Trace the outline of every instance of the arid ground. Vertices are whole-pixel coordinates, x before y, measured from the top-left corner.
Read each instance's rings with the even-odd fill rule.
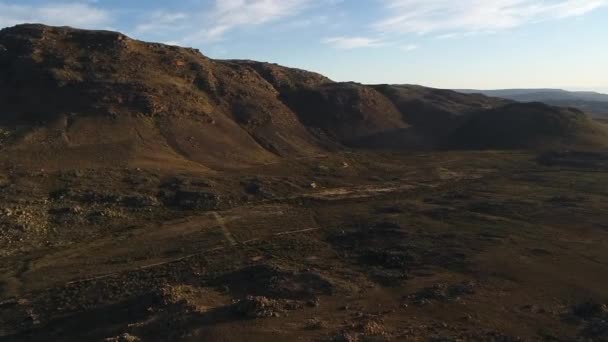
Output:
[[[495,341],[605,339],[608,272],[607,226],[608,162],[607,156],[567,154],[542,156],[524,152],[455,152],[407,154],[355,152],[292,160],[233,172],[161,174],[151,169],[125,169],[4,175],[19,181],[2,186],[3,220],[22,224],[21,244],[3,235],[1,333],[7,341],[79,341],[112,338],[173,341],[178,340],[257,341],[280,340],[491,340]],[[151,192],[184,193],[192,200],[152,200]],[[27,231],[35,222],[41,227],[46,231]]]

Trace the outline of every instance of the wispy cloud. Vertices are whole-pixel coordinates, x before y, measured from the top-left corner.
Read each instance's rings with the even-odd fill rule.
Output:
[[[157,11],[150,13],[146,13],[146,20],[135,27],[135,31],[138,33],[146,33],[154,31],[163,31],[176,30],[180,28],[180,23],[182,23],[189,18],[188,14],[180,12],[169,12],[157,10]]]
[[[330,19],[327,15],[316,15],[314,16],[306,17],[297,19],[286,23],[280,28],[291,29],[303,29],[314,26],[319,25],[327,26]]]
[[[465,37],[492,33],[532,23],[581,16],[604,6],[608,5],[608,0],[448,0],[375,0],[385,9],[386,15],[377,20],[366,28],[361,27],[362,32],[352,36],[342,36],[323,39],[323,43],[339,49],[351,49],[392,45],[404,51],[411,51],[417,49],[415,45],[401,45],[397,43],[407,34],[435,34],[437,38],[442,39]]]
[[[407,45],[401,46],[401,50],[406,51],[413,51],[418,49],[418,46],[413,44],[409,44]]]
[[[183,43],[197,43],[211,41],[216,41],[222,39],[227,32],[240,28],[256,26],[276,21],[296,15],[309,6],[314,0],[215,0],[214,6],[208,14],[203,14],[192,18],[197,22],[203,22],[210,23],[195,31],[195,33],[187,35],[183,38]]]
[[[342,49],[351,49],[369,47],[374,47],[381,46],[385,44],[382,40],[374,38],[364,37],[346,37],[342,36],[340,37],[335,37],[325,38],[322,42],[335,48]]]
[[[111,22],[111,15],[106,11],[90,4],[80,3],[49,3],[42,5],[31,5],[13,4],[0,2],[0,27],[12,26],[23,23],[41,23],[51,25],[64,25],[87,28],[106,28]]]
[[[372,26],[377,30],[384,33],[416,33],[421,34],[437,32],[472,32],[493,31],[517,27],[529,23],[584,15],[607,4],[607,0],[557,0],[551,1],[535,0],[392,0],[380,0],[390,14]]]

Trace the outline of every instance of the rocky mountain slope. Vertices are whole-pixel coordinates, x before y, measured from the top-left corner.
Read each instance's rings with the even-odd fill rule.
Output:
[[[3,115],[2,124],[29,128],[17,136],[17,149],[62,158],[62,164],[85,159],[87,164],[94,164],[103,158],[104,153],[110,153],[114,162],[127,164],[156,163],[164,159],[186,166],[198,165],[216,167],[239,166],[276,160],[277,156],[317,153],[321,148],[289,108],[279,100],[277,90],[251,67],[238,63],[213,61],[194,50],[140,42],[112,32],[85,31],[68,28],[52,28],[36,25],[26,25],[1,31],[0,42],[4,47],[0,64]]]
[[[136,41],[116,32],[80,30],[66,27],[51,27],[40,25],[20,25],[0,31],[0,92],[3,162],[49,169],[106,165],[214,169],[239,168],[257,164],[272,163],[286,156],[310,156],[347,146],[365,148],[417,149],[441,146],[460,147],[460,137],[452,145],[452,133],[478,127],[468,121],[488,114],[491,119],[496,109],[507,104],[505,100],[414,86],[369,86],[352,83],[337,83],[319,74],[260,62],[237,60],[212,60],[193,49]],[[530,142],[542,136],[542,131],[526,129]],[[506,148],[521,147],[508,142],[484,146]],[[516,132],[524,122],[516,119],[507,127]],[[517,114],[535,110],[533,105],[520,105]],[[560,117],[564,111],[546,106],[545,110]],[[603,144],[607,139],[599,138],[592,142]],[[487,119],[487,124],[494,125],[497,120]],[[575,138],[581,134],[565,134]]]

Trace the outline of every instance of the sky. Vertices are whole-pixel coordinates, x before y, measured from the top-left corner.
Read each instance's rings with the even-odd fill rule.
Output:
[[[223,59],[249,59],[272,62],[319,72],[337,81],[353,81],[371,84],[380,83],[419,84],[432,87],[489,89],[512,88],[559,88],[608,92],[608,0],[179,0],[0,0],[0,28],[26,22],[120,31],[134,38],[196,48],[209,57]]]

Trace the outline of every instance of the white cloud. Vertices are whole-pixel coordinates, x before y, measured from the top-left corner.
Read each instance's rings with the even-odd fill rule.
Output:
[[[607,4],[608,0],[556,0],[550,1],[538,0],[399,0],[380,0],[391,14],[384,19],[374,24],[374,28],[381,32],[388,33],[417,33],[422,34],[434,32],[452,32],[473,31],[477,32],[490,31],[513,28],[529,23],[584,15]]]
[[[172,12],[156,11],[152,13],[146,14],[146,21],[139,24],[134,28],[137,33],[145,33],[155,31],[164,31],[175,30],[180,28],[180,23],[189,18],[189,15],[184,13],[178,12]]]
[[[419,46],[412,44],[408,44],[410,45],[405,45],[401,47],[401,50],[406,51],[413,51],[419,48],[417,47]]]
[[[187,36],[182,41],[192,43],[219,40],[228,32],[237,28],[260,25],[280,20],[298,14],[314,1],[312,0],[216,0],[214,6],[209,15],[203,15],[200,21],[211,23],[195,33]]]
[[[324,43],[338,49],[351,49],[369,47],[375,47],[384,45],[384,42],[379,39],[374,38],[362,37],[343,37],[332,37],[324,39],[323,42]]]
[[[285,23],[285,25],[282,25],[282,28],[289,29],[302,29],[319,25],[327,26],[328,22],[330,18],[325,15],[317,15],[315,16],[301,18]]]
[[[0,27],[6,27],[24,23],[41,23],[49,25],[67,26],[71,26],[83,28],[105,28],[111,21],[111,15],[106,11],[88,4],[80,3],[50,3],[36,6],[30,5],[8,4],[4,2],[0,2]]]

